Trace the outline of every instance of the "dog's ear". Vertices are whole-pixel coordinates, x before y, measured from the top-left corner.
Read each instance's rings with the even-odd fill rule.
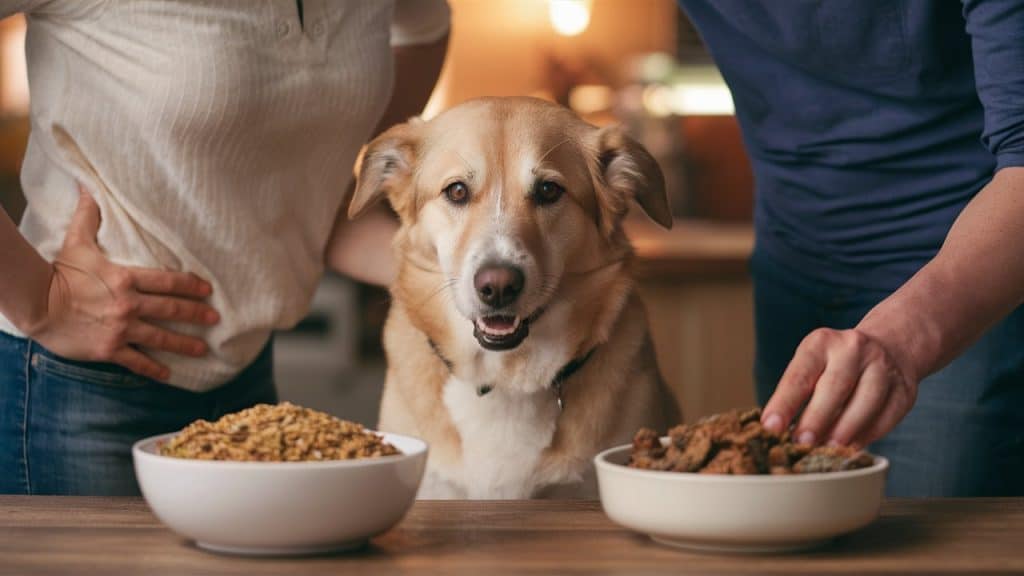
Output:
[[[356,187],[348,208],[348,217],[353,220],[385,196],[389,198],[395,211],[403,215],[404,200],[411,192],[412,179],[422,121],[415,119],[392,127],[370,142],[363,153],[357,175]]]
[[[635,200],[650,218],[665,228],[671,228],[673,221],[663,174],[656,161],[644,147],[625,133],[618,125],[597,130],[597,168],[600,173],[595,189],[601,218],[600,226],[605,235],[610,235],[628,212],[628,200]]]

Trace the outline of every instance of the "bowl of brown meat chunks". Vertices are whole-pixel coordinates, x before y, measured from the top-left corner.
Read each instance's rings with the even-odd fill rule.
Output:
[[[759,408],[719,414],[669,429],[664,436],[649,428],[637,431],[633,443],[606,450],[595,457],[600,496],[605,513],[614,521],[664,544],[699,550],[734,552],[777,552],[809,549],[870,524],[877,517],[883,496],[888,461],[881,457],[844,446],[809,446],[793,442],[789,433],[775,434],[761,427]]]

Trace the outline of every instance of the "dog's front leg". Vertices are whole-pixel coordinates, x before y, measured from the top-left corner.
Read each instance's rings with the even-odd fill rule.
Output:
[[[465,499],[467,495],[466,491],[462,486],[440,474],[428,467],[426,471],[417,494],[417,499],[437,499],[441,500],[452,499]]]

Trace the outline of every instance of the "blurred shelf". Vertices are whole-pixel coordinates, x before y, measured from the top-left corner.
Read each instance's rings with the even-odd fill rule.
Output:
[[[637,255],[634,273],[639,280],[686,280],[690,281],[744,279],[748,277],[748,261],[753,249],[754,241],[753,225],[749,223],[721,222],[698,220],[676,220],[671,230],[665,230],[644,218],[628,218],[625,228]]]

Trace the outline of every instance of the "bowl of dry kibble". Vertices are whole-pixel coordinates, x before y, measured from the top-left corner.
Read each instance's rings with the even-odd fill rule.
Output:
[[[221,552],[251,554],[308,554],[357,548],[395,525],[411,506],[423,475],[427,454],[427,443],[415,438],[371,431],[361,425],[288,403],[273,405],[261,404],[211,422],[198,420],[179,432],[140,440],[133,448],[136,474],[143,495],[156,516],[173,530],[197,543],[200,547]]]

